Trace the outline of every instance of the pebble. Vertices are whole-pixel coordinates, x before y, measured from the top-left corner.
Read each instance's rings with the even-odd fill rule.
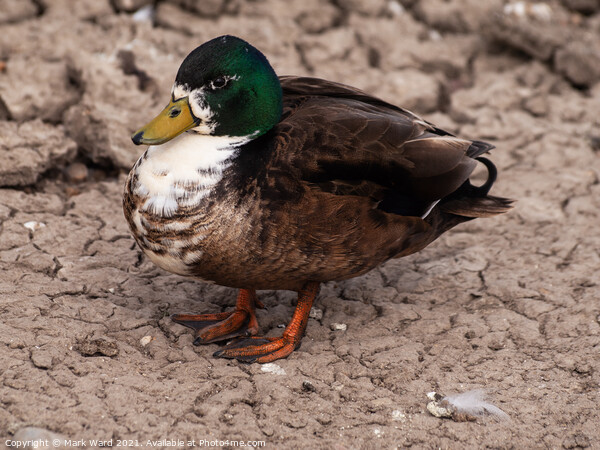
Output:
[[[392,420],[395,421],[399,421],[403,422],[406,421],[406,416],[402,411],[398,410],[394,410],[393,412],[392,410]]]
[[[387,8],[390,13],[394,16],[401,16],[406,13],[404,6],[400,3],[394,0],[388,2]]]
[[[81,182],[87,179],[88,175],[88,169],[83,163],[76,162],[69,165],[66,169],[65,173],[67,177],[70,182]]]
[[[451,418],[453,415],[453,411],[440,405],[438,402],[432,401],[427,404],[427,410],[434,416],[440,418]]]
[[[21,349],[26,347],[25,343],[20,339],[16,338],[14,338],[10,340],[8,346],[11,349]],[[600,321],[600,316],[599,318],[599,323]]]
[[[45,223],[41,222],[34,221],[31,221],[24,223],[24,227],[32,231],[35,231],[41,228],[46,226]]]
[[[155,9],[152,5],[148,5],[141,8],[132,15],[133,21],[138,22],[151,22],[155,15]]]
[[[426,394],[427,398],[432,401],[427,404],[427,410],[434,416],[440,418],[450,418],[453,414],[453,410],[447,408],[441,405],[441,402],[444,397],[445,396],[433,391]]]
[[[521,20],[529,18],[545,22],[548,22],[552,19],[553,11],[551,7],[545,3],[540,2],[534,3],[521,1],[513,3],[509,3],[505,5],[503,11],[505,15],[511,15]]]
[[[339,323],[333,323],[330,325],[330,329],[333,331],[346,331],[347,329],[347,324]]]
[[[154,339],[152,336],[148,335],[143,337],[140,340],[140,344],[144,347],[148,345]]]
[[[309,318],[311,318],[317,320],[321,320],[323,317],[323,310],[316,308],[312,307],[309,313]]]
[[[444,397],[440,395],[434,391],[430,392],[429,391],[426,395],[428,399],[432,401],[437,401]]]
[[[36,367],[43,369],[48,369],[52,368],[53,364],[53,360],[52,355],[45,351],[40,349],[34,349],[31,354],[31,360]]]
[[[307,392],[316,392],[316,388],[315,387],[311,381],[305,380],[302,384],[302,389]]]
[[[261,366],[262,371],[267,373],[271,373],[275,375],[286,375],[286,373],[284,369],[277,364],[273,363],[266,363]]]

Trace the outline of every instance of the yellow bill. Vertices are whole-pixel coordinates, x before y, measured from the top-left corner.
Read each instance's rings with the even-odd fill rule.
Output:
[[[192,114],[187,96],[176,101],[171,101],[167,107],[156,117],[144,127],[137,131],[132,136],[133,142],[137,145],[157,145],[162,144],[174,138],[180,134],[198,125],[199,121]]]

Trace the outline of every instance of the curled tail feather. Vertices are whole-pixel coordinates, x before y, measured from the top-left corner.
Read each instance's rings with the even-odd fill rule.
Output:
[[[488,173],[488,177],[485,183],[481,186],[473,186],[468,179],[454,194],[440,202],[440,208],[443,212],[469,218],[490,217],[504,213],[510,210],[512,207],[513,200],[488,195],[489,192],[497,177],[497,170],[494,164],[486,158],[482,157],[475,158],[487,167]]]

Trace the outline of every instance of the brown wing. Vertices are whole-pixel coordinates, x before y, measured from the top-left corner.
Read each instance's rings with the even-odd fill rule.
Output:
[[[304,98],[318,96],[332,98],[341,98],[354,100],[381,108],[399,112],[407,116],[426,123],[421,118],[409,111],[370,95],[354,87],[343,84],[316,78],[308,77],[283,76],[279,77],[285,100],[290,100],[296,98]],[[427,123],[428,126],[435,128],[432,124]],[[442,135],[447,133],[442,131]]]
[[[474,157],[491,149],[491,145],[457,138],[425,121],[413,113],[380,100],[352,87],[313,78],[281,77],[284,96],[284,117],[276,129],[281,149],[272,163],[293,171],[298,178],[314,184],[324,191],[340,195],[353,195],[366,196],[379,203],[379,208],[385,211],[405,215],[422,215],[432,203],[451,194],[465,182],[477,164]]]

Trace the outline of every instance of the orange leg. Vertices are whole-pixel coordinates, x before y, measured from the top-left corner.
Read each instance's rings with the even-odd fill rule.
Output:
[[[264,308],[261,302],[258,301],[255,290],[240,289],[234,311],[211,314],[194,315],[184,314],[176,314],[171,316],[171,320],[195,330],[195,337],[194,344],[197,345],[220,341],[246,335],[254,335],[258,333],[258,324],[255,313],[255,308]]]
[[[252,362],[265,363],[286,357],[290,354],[299,346],[308,322],[308,317],[314,300],[319,290],[319,283],[311,282],[306,284],[302,290],[298,292],[298,298],[297,305],[292,318],[281,337],[277,338],[269,338],[253,336],[241,338],[226,346],[225,348],[214,353],[214,356],[231,359],[236,359],[243,362]]]

